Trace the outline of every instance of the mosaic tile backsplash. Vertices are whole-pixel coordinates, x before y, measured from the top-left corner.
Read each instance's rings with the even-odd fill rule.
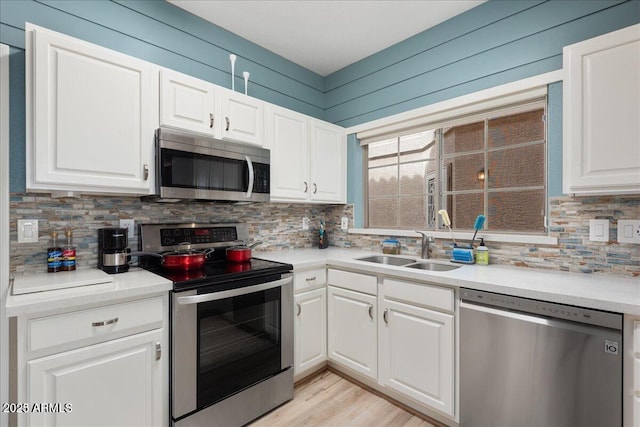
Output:
[[[317,230],[320,220],[324,221],[331,246],[360,248],[381,251],[381,242],[387,238],[395,238],[401,242],[403,254],[420,255],[420,240],[415,238],[350,234],[340,230],[340,218],[346,216],[353,227],[353,205],[282,204],[272,203],[245,205],[222,204],[203,202],[185,202],[170,204],[143,201],[134,197],[82,196],[78,198],[53,199],[47,195],[13,193],[11,197],[10,206],[11,271],[15,273],[46,271],[46,251],[53,228],[63,237],[65,226],[73,229],[79,268],[97,266],[97,228],[118,226],[120,219],[135,219],[137,223],[174,222],[244,222],[248,224],[252,241],[263,241],[254,251],[317,247]],[[488,242],[491,264],[507,264],[515,266],[634,277],[640,276],[640,245],[616,243],[618,219],[640,219],[640,196],[634,196],[581,198],[561,197],[551,199],[549,217],[550,235],[558,238],[558,245],[536,245]],[[16,223],[18,219],[39,219],[39,243],[17,244]],[[610,219],[609,242],[589,242],[589,219]],[[451,255],[451,243],[449,239],[436,239],[431,248],[431,258],[449,259]],[[302,230],[302,219],[309,217],[311,226],[309,230]],[[138,248],[138,236],[128,242],[132,249]]]

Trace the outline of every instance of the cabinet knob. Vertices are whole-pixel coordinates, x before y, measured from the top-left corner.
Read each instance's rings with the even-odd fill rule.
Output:
[[[313,183],[314,189],[313,194],[316,194],[318,189],[317,184],[315,183]]]
[[[298,303],[296,303],[297,308],[297,312],[296,316],[300,316],[301,312],[301,305]]]
[[[373,320],[374,319],[373,312],[373,305],[371,304],[369,304],[368,309],[368,313],[369,317]]]
[[[156,360],[160,360],[162,352],[161,345],[160,341],[155,343]]]
[[[210,128],[213,128],[214,124],[214,116],[211,112],[210,114]]]
[[[310,277],[305,279],[307,283],[308,282],[314,282],[316,281],[316,277],[314,276],[312,277]]]
[[[143,167],[143,178],[146,182],[148,180],[149,176],[149,166],[148,164],[144,164]]]
[[[230,126],[230,122],[229,117],[225,117],[226,125],[226,129],[224,130],[229,131]]]
[[[387,323],[388,325],[388,308],[386,308],[383,313],[383,319],[386,325]]]
[[[304,192],[305,193],[309,192],[308,191],[308,184],[305,180],[304,183],[304,187],[305,185]]]

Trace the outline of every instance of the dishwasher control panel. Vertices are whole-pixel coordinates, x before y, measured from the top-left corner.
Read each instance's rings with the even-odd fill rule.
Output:
[[[618,330],[622,330],[622,314],[608,312],[538,300],[507,295],[470,289],[461,288],[461,300],[468,303],[481,305],[518,312],[518,311],[541,316],[566,320],[595,325]]]

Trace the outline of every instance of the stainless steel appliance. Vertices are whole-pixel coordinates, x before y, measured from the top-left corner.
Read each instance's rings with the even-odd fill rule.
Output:
[[[183,199],[209,200],[233,202],[268,202],[270,193],[270,153],[268,149],[227,142],[196,134],[164,128],[156,130],[156,194],[153,198],[163,201],[175,201]]]
[[[622,315],[618,314],[462,288],[460,312],[460,426],[515,427],[521,426],[534,427],[583,427],[622,426]]]
[[[128,257],[128,249],[127,228],[121,228],[113,227],[111,228],[102,228],[98,229],[98,268],[110,274],[121,273],[129,270]]]
[[[156,257],[141,257],[140,261],[144,268],[162,275],[174,283],[171,299],[170,417],[173,426],[241,426],[293,398],[293,290],[291,265],[253,258],[244,263],[225,261],[225,248],[249,239],[246,224],[142,224],[141,229],[141,250],[155,252],[172,250],[186,242],[198,249],[215,249],[202,269],[182,271],[163,268]]]

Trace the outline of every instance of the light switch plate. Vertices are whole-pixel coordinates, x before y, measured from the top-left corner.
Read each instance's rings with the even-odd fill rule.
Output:
[[[38,230],[38,219],[27,219],[25,220],[17,220],[17,229],[18,243],[37,243],[39,235]]]
[[[618,220],[617,229],[617,241],[620,243],[625,243],[640,244],[640,220]]]
[[[590,219],[589,238],[590,241],[594,241],[609,242],[609,220],[605,219]]]
[[[309,225],[310,221],[308,217],[303,217],[302,220],[302,228],[303,230],[307,230],[309,229]]]

